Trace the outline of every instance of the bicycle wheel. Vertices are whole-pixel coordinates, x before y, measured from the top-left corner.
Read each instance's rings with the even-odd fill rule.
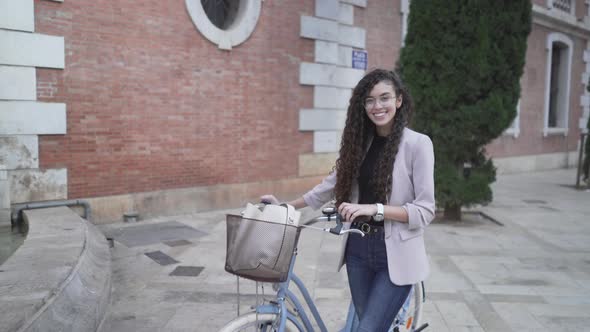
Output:
[[[278,331],[277,327],[279,318],[277,314],[256,314],[255,311],[247,314],[239,316],[232,320],[219,330],[219,332],[259,331],[270,332],[274,332]],[[287,321],[285,331],[290,332],[302,332],[289,318]]]
[[[394,329],[394,331],[407,331],[412,332],[417,331],[421,331],[429,325],[427,324],[421,324],[422,314],[422,306],[424,302],[424,290],[423,285],[420,281],[413,286],[413,294],[411,298],[409,307],[402,325],[406,329]]]

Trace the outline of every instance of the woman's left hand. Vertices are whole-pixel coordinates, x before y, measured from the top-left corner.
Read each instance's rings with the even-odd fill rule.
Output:
[[[338,210],[339,214],[347,221],[352,222],[359,216],[368,216],[373,217],[377,212],[377,208],[375,204],[355,204],[344,202],[340,204]]]

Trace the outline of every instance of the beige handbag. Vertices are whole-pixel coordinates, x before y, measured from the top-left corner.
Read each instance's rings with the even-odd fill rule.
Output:
[[[292,206],[287,204],[258,206],[248,203],[246,209],[239,215],[227,214],[226,219],[227,230],[226,257],[225,271],[251,280],[267,282],[281,282],[287,279],[290,264],[297,242],[300,230],[299,223],[301,213]]]

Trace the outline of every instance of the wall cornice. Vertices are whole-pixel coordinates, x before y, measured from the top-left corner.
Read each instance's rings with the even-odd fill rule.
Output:
[[[588,38],[590,37],[590,17],[586,15],[580,21],[576,16],[562,12],[557,9],[548,9],[542,6],[533,4],[533,23],[570,34],[577,37]]]

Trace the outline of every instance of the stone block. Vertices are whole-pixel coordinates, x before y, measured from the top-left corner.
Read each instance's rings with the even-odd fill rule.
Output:
[[[365,72],[364,70],[348,68],[342,68],[340,67],[335,70],[335,73],[333,77],[334,85],[338,87],[354,88],[360,80],[364,76]]]
[[[0,208],[0,227],[4,226],[5,227],[11,225],[11,210],[9,209],[4,208]]]
[[[0,170],[0,209],[3,209],[10,208],[9,183],[7,179],[7,171]]]
[[[309,63],[304,62],[300,64],[300,84],[309,85],[321,85],[346,88],[354,88],[364,74],[363,70],[348,68],[337,67],[333,65]]]
[[[329,19],[334,20],[338,20],[339,16],[339,0],[315,0],[315,16]]]
[[[8,177],[10,192],[10,200],[12,204],[17,203],[51,200],[58,200],[67,199],[67,169],[53,169],[41,170],[37,169],[15,170],[8,171]]]
[[[303,154],[299,155],[299,176],[303,177],[306,176],[315,176],[320,175],[324,176],[328,175],[334,166],[336,160],[338,156],[338,153],[316,153],[312,154]]]
[[[574,151],[566,152],[543,154],[512,157],[498,158],[494,158],[494,164],[496,165],[498,174],[504,174],[533,171],[541,171],[560,168],[572,167],[576,165],[578,153],[575,149]]]
[[[35,135],[26,135],[21,136],[0,136],[0,160],[4,160],[2,163],[6,169],[15,169],[38,168],[38,137]]]
[[[26,135],[31,134],[35,135],[44,134],[66,134],[66,105],[61,103],[47,103],[24,101],[0,101],[0,135]]]
[[[588,72],[583,72],[581,76],[581,82],[583,86],[587,86],[587,85],[589,82],[590,77],[590,73]]]
[[[580,96],[580,106],[585,107],[586,107],[590,106],[590,95],[586,95],[588,94]]]
[[[36,90],[36,75],[34,67],[27,67],[5,66],[0,66],[0,99],[11,100],[36,100],[37,95]]]
[[[583,53],[583,61],[587,63],[590,63],[590,50],[585,50]]]
[[[314,131],[314,152],[317,153],[335,152],[339,151],[341,138],[342,136],[342,131]]]
[[[353,48],[348,46],[339,46],[338,53],[339,59],[338,64],[339,66],[351,68],[352,66],[352,52]]]
[[[314,108],[335,109],[347,109],[349,102],[352,92],[352,90],[348,88],[339,88],[323,86],[314,86],[314,102],[313,104]]]
[[[365,48],[366,34],[366,30],[362,28],[340,24],[338,28],[338,42],[342,45],[350,46],[363,49]]]
[[[346,119],[347,110],[334,110],[312,109],[301,109],[299,115],[299,130],[303,131],[322,130],[343,130]]]
[[[336,66],[332,65],[324,64],[319,64],[302,62],[300,65],[300,84],[309,85],[332,85],[332,78],[335,72]]]
[[[342,3],[350,4],[359,7],[363,7],[363,8],[367,6],[367,0],[341,0]]]
[[[352,25],[354,24],[354,8],[351,4],[340,3],[339,10],[339,14],[338,19],[339,23],[343,24]]]
[[[319,18],[308,16],[301,16],[300,25],[300,36],[306,38],[316,39],[337,42],[339,38],[339,30],[337,21],[335,21]]]
[[[579,129],[586,129],[587,121],[588,121],[588,117],[583,117],[579,119]]]
[[[339,50],[338,43],[334,42],[330,42],[317,40],[315,42],[315,63],[321,63],[338,64],[339,60]]]
[[[33,0],[0,0],[0,28],[3,29],[16,30],[32,32],[34,31],[34,7]]]
[[[64,69],[65,60],[64,37],[53,36],[33,33],[5,30],[0,30],[0,45],[4,46],[2,52],[0,52],[0,63],[8,65],[25,66],[53,68]]]

